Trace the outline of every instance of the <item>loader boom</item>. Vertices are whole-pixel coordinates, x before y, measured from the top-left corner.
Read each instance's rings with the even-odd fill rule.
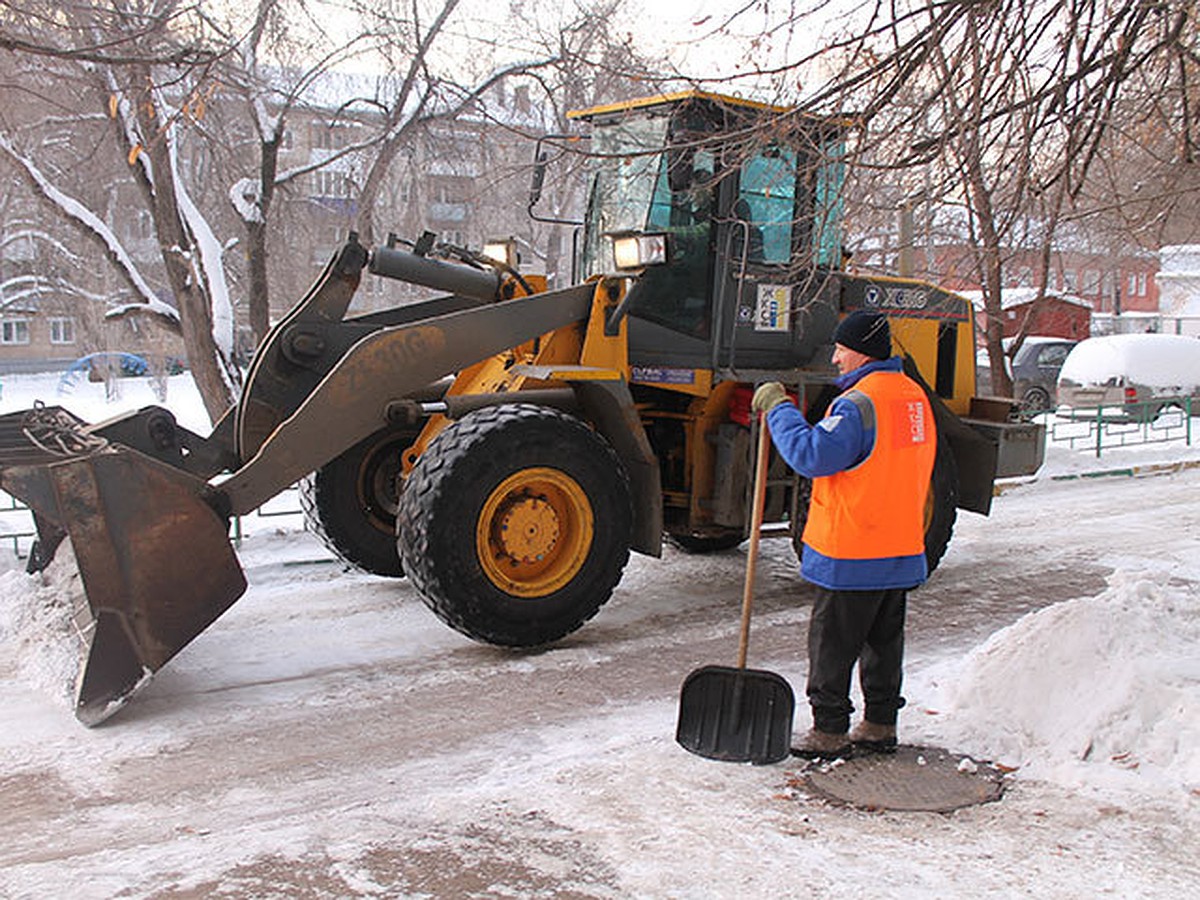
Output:
[[[360,439],[390,422],[389,404],[462,367],[562,327],[587,319],[595,287],[592,283],[461,311],[406,325],[383,328],[366,335],[347,352],[293,414],[279,424],[252,458],[220,486],[219,493],[228,504],[226,514],[245,514],[352,446]]]

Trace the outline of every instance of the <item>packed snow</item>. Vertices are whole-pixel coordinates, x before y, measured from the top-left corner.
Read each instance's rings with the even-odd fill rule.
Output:
[[[902,741],[952,749],[964,774],[989,764],[1008,774],[1009,789],[999,802],[950,815],[864,812],[832,806],[805,793],[798,761],[757,768],[691,757],[674,744],[675,687],[693,664],[732,655],[744,549],[707,557],[633,558],[615,599],[578,637],[540,654],[512,655],[469,643],[434,619],[405,584],[342,571],[293,517],[246,519],[240,554],[252,584],[245,598],[156,677],[110,725],[86,731],[70,715],[71,613],[82,595],[69,555],[32,577],[9,551],[0,581],[0,696],[8,726],[0,736],[0,785],[9,811],[0,829],[0,896],[11,897],[388,896],[779,897],[923,896],[1186,897],[1200,884],[1200,555],[1200,447],[1177,442],[1092,454],[1053,445],[1040,475],[1004,485],[990,519],[961,514],[953,544],[933,583],[913,596]],[[771,540],[763,545],[750,665],[781,671],[798,690],[797,730],[804,729],[802,636],[808,607],[789,546]],[[115,402],[93,383],[63,384],[48,376],[5,377],[0,412],[22,409],[38,398],[94,420],[159,400],[148,379],[121,379]],[[204,411],[186,375],[167,384],[166,402],[188,428],[205,433]],[[975,594],[997,597],[993,613],[972,612]],[[696,594],[727,598],[691,612]]]

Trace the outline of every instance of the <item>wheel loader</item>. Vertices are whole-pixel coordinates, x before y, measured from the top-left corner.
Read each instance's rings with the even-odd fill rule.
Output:
[[[230,523],[299,481],[312,526],[341,558],[382,576],[406,577],[438,617],[473,639],[516,648],[545,645],[573,632],[598,612],[618,585],[630,551],[660,557],[665,539],[692,553],[730,549],[746,537],[752,439],[751,392],[764,379],[785,382],[814,421],[834,397],[831,336],[841,315],[867,306],[890,318],[895,351],[926,388],[937,414],[939,449],[927,513],[927,556],[935,566],[949,541],[957,507],[987,514],[996,475],[1033,471],[1040,464],[1044,438],[1038,426],[1009,421],[1010,407],[974,399],[974,322],[968,302],[929,283],[853,275],[844,265],[841,228],[846,122],[712,94],[689,92],[594,108],[574,115],[590,134],[591,183],[574,285],[552,289],[501,259],[440,251],[436,240],[365,248],[352,233],[303,298],[269,332],[249,365],[242,396],[205,438],[178,426],[168,409],[153,407],[92,425],[59,408],[40,406],[0,418],[0,487],[33,508],[38,535],[29,568],[44,568],[69,538],[86,591],[75,715],[87,726],[101,722],[240,597],[247,585],[229,538]],[[800,539],[809,485],[776,458],[770,474],[765,532]],[[363,278],[393,278],[432,289],[431,299],[353,317],[346,312]]]

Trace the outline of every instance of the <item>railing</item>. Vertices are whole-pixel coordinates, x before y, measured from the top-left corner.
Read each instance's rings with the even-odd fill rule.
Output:
[[[11,544],[14,555],[22,559],[27,555],[27,549],[36,535],[32,515],[28,508],[7,493],[0,492],[0,542]]]
[[[29,548],[36,536],[32,513],[29,508],[8,494],[0,491],[0,546],[9,545],[17,559],[24,559],[28,556]],[[236,516],[231,523],[230,536],[236,546],[240,546],[245,535],[244,518],[263,519],[290,517],[299,517],[303,528],[303,511],[300,504],[298,486],[293,485],[246,517]]]
[[[1033,417],[1047,425],[1049,441],[1064,444],[1072,449],[1088,449],[1099,459],[1104,450],[1130,446],[1181,442],[1190,448],[1193,437],[1193,412],[1200,413],[1192,396],[1163,397],[1150,401],[1073,408],[1061,407],[1056,411]]]
[[[252,515],[260,519],[301,516],[301,525],[304,526],[303,513],[300,502],[298,485],[293,485],[258,508]],[[243,517],[235,516],[231,525],[231,533],[235,546],[240,546],[244,536],[243,525]]]
[[[1181,442],[1190,447],[1193,439],[1193,412],[1200,413],[1200,405],[1189,396],[1164,398],[1137,403],[1071,408],[1062,407],[1051,413],[1028,414],[1029,419],[1046,423],[1048,440],[1075,449],[1090,449],[1098,459],[1105,449],[1160,443]],[[18,559],[25,558],[36,533],[30,511],[8,494],[0,492],[0,545],[9,543]],[[294,485],[262,506],[247,518],[303,517],[299,499],[299,488]],[[238,547],[245,535],[242,517],[235,517],[231,525],[231,538]]]

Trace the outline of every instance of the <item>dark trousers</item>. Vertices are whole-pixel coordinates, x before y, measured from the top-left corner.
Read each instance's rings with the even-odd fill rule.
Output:
[[[848,730],[853,707],[849,698],[852,668],[857,660],[867,720],[875,724],[895,725],[898,710],[905,702],[901,695],[906,590],[836,591],[818,588],[808,634],[809,667],[807,689],[815,727],[824,732],[843,733]]]

